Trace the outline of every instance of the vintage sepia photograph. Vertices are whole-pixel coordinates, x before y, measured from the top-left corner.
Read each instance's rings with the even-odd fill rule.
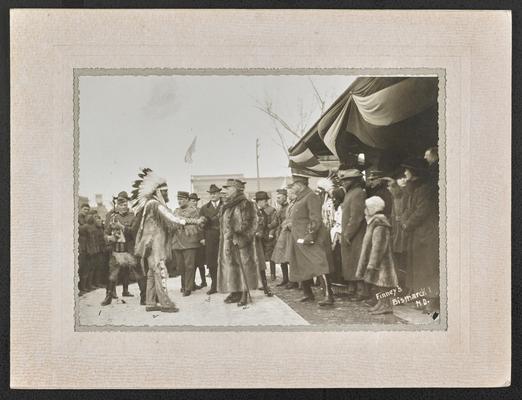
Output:
[[[511,213],[511,13],[507,11],[409,10],[157,9],[73,10],[25,8],[11,11],[10,26],[10,219],[10,385],[17,389],[149,389],[506,387],[512,384]]]
[[[233,327],[237,326],[304,327],[388,327],[441,328],[441,291],[439,159],[441,136],[438,75],[361,75],[258,72],[235,73],[113,70],[78,70],[75,75],[77,160],[77,230],[76,300],[77,327]]]

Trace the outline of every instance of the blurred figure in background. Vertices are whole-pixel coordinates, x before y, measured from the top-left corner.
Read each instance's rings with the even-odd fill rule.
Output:
[[[78,281],[79,297],[86,293],[85,287],[86,283],[86,271],[88,273],[88,267],[89,260],[87,254],[87,250],[89,237],[88,228],[86,224],[87,216],[91,207],[85,203],[80,205],[78,217],[78,267],[79,283]]]
[[[388,189],[388,183],[390,178],[385,177],[384,172],[377,170],[371,170],[367,173],[366,182],[366,194],[368,198],[370,197],[377,196],[384,200],[385,206],[383,212],[389,220],[391,216],[393,205],[393,199],[391,194]]]

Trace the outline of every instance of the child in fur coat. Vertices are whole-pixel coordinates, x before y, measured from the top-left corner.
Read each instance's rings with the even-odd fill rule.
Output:
[[[369,197],[365,202],[365,216],[367,223],[367,227],[363,240],[361,253],[356,273],[356,277],[363,280],[367,283],[376,286],[377,292],[383,292],[390,288],[398,286],[398,281],[393,259],[391,245],[391,225],[387,218],[383,213],[385,207],[385,203],[383,199],[377,196]],[[393,313],[391,302],[389,298],[382,299],[378,298],[377,304],[370,309],[370,314],[376,315]]]

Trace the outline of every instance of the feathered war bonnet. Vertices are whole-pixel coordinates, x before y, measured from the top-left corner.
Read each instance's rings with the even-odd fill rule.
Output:
[[[139,178],[133,184],[133,189],[131,193],[131,199],[132,205],[136,212],[140,211],[145,206],[146,202],[155,196],[159,190],[167,188],[167,183],[165,179],[160,177],[149,168],[143,168],[141,172],[138,175]],[[158,200],[162,201],[161,195]]]

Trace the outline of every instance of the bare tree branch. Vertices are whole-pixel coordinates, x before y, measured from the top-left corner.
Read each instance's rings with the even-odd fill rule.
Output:
[[[320,106],[321,111],[321,115],[324,113],[326,106],[325,100],[321,97],[317,88],[311,78],[309,78],[309,80],[314,90],[315,96]]]
[[[271,102],[267,100],[264,106],[259,105],[259,103],[255,106],[257,109],[265,113],[280,124],[289,132],[294,136],[299,139],[301,138],[302,134],[301,134],[294,129],[290,127],[288,123],[276,113],[272,110],[272,106]]]
[[[287,157],[288,158],[289,158],[288,147],[284,138],[284,136],[275,122],[274,123],[274,127],[278,135],[281,142],[281,146],[283,149]]]

